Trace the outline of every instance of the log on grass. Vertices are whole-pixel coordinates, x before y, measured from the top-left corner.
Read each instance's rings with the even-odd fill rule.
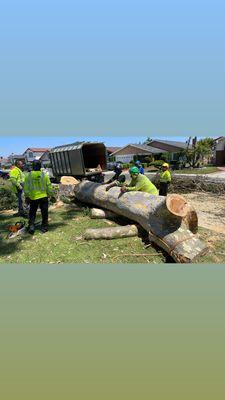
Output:
[[[84,239],[88,240],[107,239],[123,238],[128,237],[133,237],[138,236],[138,230],[136,226],[134,225],[129,225],[125,226],[120,226],[108,228],[88,229],[85,231],[84,235]]]
[[[90,214],[91,214],[91,218],[96,219],[115,219],[117,217],[116,214],[110,211],[97,208],[92,208]]]
[[[194,262],[197,257],[206,253],[207,249],[207,245],[195,235],[190,230],[184,220],[190,210],[186,200],[179,195],[155,196],[142,192],[127,192],[121,195],[119,187],[114,187],[107,191],[105,190],[105,186],[92,182],[84,181],[75,186],[75,193],[76,197],[79,201],[97,206],[112,211],[117,214],[136,222],[142,226],[149,234],[151,241],[155,243],[163,249],[177,262]]]

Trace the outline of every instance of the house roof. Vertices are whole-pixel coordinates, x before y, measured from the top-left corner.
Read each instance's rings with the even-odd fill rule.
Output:
[[[23,159],[25,158],[24,154],[19,154],[21,155],[17,154],[12,154],[11,156],[12,158]]]
[[[150,145],[133,144],[130,143],[125,146],[121,148],[120,148],[110,155],[113,155],[124,149],[129,146],[135,147],[143,151],[147,152],[151,154],[158,154],[163,152],[162,150],[154,147],[148,146]]]
[[[122,149],[122,147],[107,147],[107,151],[111,153],[113,153],[118,150]]]
[[[49,150],[48,148],[27,148],[25,152],[22,154],[24,154],[29,150],[35,152],[39,152],[43,153]]]
[[[153,139],[153,140],[149,142],[150,147],[151,146],[154,146],[153,143],[156,142],[168,145],[175,147],[181,148],[182,149],[186,149],[187,147],[187,142],[174,141],[170,141],[164,140]],[[191,146],[192,145],[188,146],[191,147]]]

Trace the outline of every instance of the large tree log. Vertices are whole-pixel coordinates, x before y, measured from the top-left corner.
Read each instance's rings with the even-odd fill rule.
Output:
[[[128,225],[126,226],[120,226],[108,228],[88,229],[85,231],[84,235],[84,239],[88,240],[97,239],[110,239],[121,238],[138,236],[138,230],[136,226],[134,225]]]
[[[207,245],[190,231],[184,221],[189,209],[188,205],[185,199],[178,195],[170,195],[166,197],[160,196],[154,196],[147,193],[139,192],[126,192],[121,196],[120,189],[116,187],[112,188],[107,192],[104,185],[97,184],[92,182],[84,181],[75,187],[75,194],[77,199],[83,202],[96,205],[103,208],[108,209],[131,220],[138,222],[145,230],[149,232],[151,240],[169,253],[176,262],[193,262],[199,256],[203,254],[207,251]]]

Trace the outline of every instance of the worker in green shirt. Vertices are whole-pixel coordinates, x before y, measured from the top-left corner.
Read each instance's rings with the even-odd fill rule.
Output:
[[[19,216],[26,216],[25,209],[24,211],[23,196],[24,177],[25,178],[23,171],[23,165],[22,161],[17,160],[11,170],[9,174],[9,178],[12,185],[12,191],[16,194],[18,201],[18,212]]]
[[[41,162],[36,159],[33,163],[32,168],[33,170],[26,175],[25,180],[24,186],[24,190],[26,201],[30,206],[29,217],[29,222],[28,231],[30,234],[34,234],[35,228],[35,220],[38,207],[41,209],[42,221],[41,231],[44,233],[48,231],[48,197],[54,197],[54,192],[48,175],[41,170]]]
[[[160,180],[159,195],[163,196],[167,196],[168,188],[169,185],[171,181],[171,174],[169,170],[169,165],[168,163],[164,163],[162,166],[162,170],[160,173]]]
[[[131,177],[131,181],[128,185],[124,186],[121,188],[121,192],[123,193],[131,191],[140,191],[148,193],[154,195],[158,195],[158,191],[154,184],[144,175],[140,174],[139,168],[138,168],[134,166],[130,168],[129,172]]]

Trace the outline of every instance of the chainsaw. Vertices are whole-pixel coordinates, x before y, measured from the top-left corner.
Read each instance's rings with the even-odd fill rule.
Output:
[[[8,236],[6,237],[9,239],[11,239],[21,234],[23,234],[25,233],[27,229],[26,230],[25,222],[21,221],[19,221],[14,224],[7,227],[7,228],[10,232]],[[36,228],[37,227],[41,224],[41,221],[39,221],[34,224]]]
[[[10,239],[20,234],[24,233],[26,229],[25,226],[25,222],[19,221],[12,225],[8,226],[8,229],[10,233],[9,232],[8,239]]]

